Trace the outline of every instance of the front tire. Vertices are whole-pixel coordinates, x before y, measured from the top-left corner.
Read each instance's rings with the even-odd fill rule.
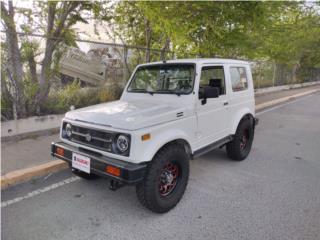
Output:
[[[189,157],[183,146],[171,144],[166,146],[159,151],[149,165],[147,171],[144,181],[136,186],[136,190],[137,196],[142,205],[154,212],[159,213],[164,213],[174,208],[181,199],[185,191],[188,182],[189,174]]]
[[[241,161],[245,159],[249,154],[251,149],[254,136],[254,124],[253,119],[248,117],[241,120],[239,124],[233,139],[231,142],[227,143],[226,148],[228,157],[232,159],[237,161]]]

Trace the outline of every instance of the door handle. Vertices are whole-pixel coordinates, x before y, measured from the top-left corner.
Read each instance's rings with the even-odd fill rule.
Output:
[[[228,102],[227,101],[223,103],[224,106],[228,105]]]

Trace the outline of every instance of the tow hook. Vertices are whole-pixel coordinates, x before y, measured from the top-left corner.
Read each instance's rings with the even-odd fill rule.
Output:
[[[115,191],[124,186],[125,185],[119,182],[114,180],[110,180],[110,184],[109,189],[113,191]]]

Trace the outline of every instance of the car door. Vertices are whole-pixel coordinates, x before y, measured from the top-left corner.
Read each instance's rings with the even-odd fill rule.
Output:
[[[211,86],[216,87],[220,85],[220,93],[218,98],[208,98],[205,104],[198,98],[196,106],[197,122],[197,131],[196,135],[197,141],[196,148],[199,149],[216,141],[222,138],[227,136],[229,124],[228,123],[228,99],[225,75],[225,67],[222,65],[204,65],[201,69],[200,75],[199,88],[206,86]]]

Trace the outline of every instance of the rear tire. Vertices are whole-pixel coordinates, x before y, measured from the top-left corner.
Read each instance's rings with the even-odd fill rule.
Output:
[[[228,157],[232,159],[237,161],[241,161],[245,159],[249,154],[251,149],[254,136],[254,126],[253,119],[249,117],[241,120],[239,124],[233,139],[231,142],[227,143],[226,148],[227,153]]]
[[[183,146],[171,144],[166,146],[159,151],[149,165],[143,182],[136,186],[136,190],[137,196],[141,204],[150,210],[157,213],[164,213],[174,208],[181,199],[185,191],[188,182],[189,174],[189,157]]]

